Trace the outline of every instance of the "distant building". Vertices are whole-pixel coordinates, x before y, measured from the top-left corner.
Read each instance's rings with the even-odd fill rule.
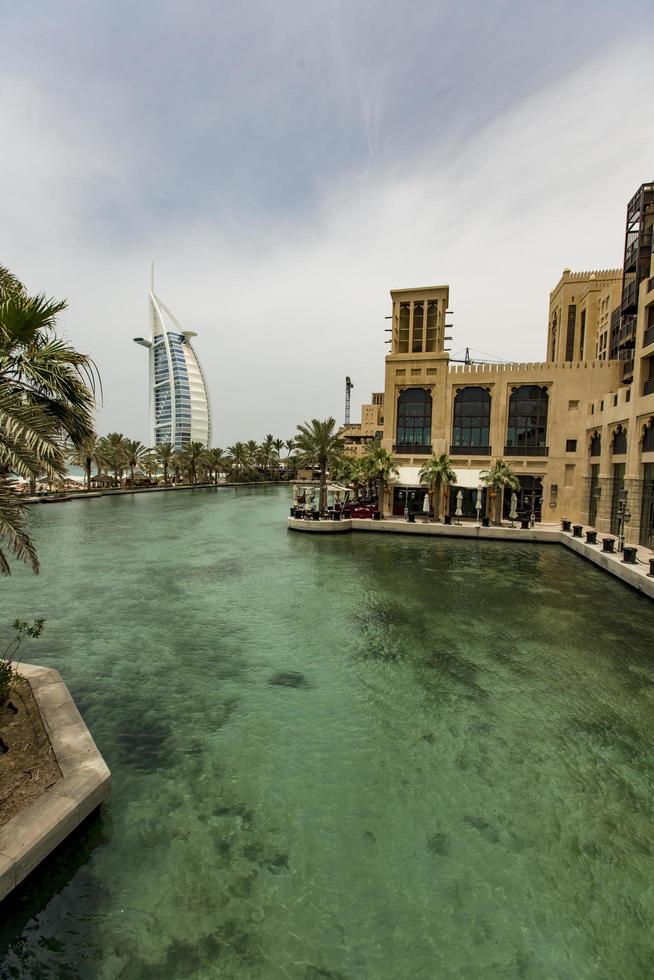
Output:
[[[626,543],[654,547],[654,182],[640,186],[627,207],[624,268],[577,272],[566,269],[550,294],[546,361],[535,363],[452,363],[445,345],[449,286],[443,285],[392,291],[391,348],[385,362],[384,392],[373,396],[373,405],[362,406],[362,422],[340,430],[351,455],[361,455],[381,431],[381,444],[395,455],[400,473],[389,481],[386,510],[401,516],[406,508],[421,511],[426,488],[419,480],[419,470],[432,453],[451,455],[457,482],[446,495],[445,508],[452,514],[461,490],[463,516],[474,517],[478,492],[485,512],[486,492],[481,486],[481,474],[498,456],[509,460],[518,479],[517,505],[520,515],[547,521],[569,518],[615,536],[619,532],[621,497],[627,513],[625,533]],[[504,501],[506,517],[511,500],[508,493]]]
[[[149,307],[151,334],[150,339],[139,337],[134,341],[149,350],[150,422],[150,440],[153,447],[169,442],[178,450],[191,441],[198,441],[208,447],[211,443],[212,427],[210,399],[202,368],[191,343],[194,332],[182,329],[175,317],[151,288],[149,295]]]

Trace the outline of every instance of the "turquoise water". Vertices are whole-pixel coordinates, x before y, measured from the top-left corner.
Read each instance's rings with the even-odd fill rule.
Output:
[[[286,532],[288,494],[275,487],[101,499],[31,509],[30,513],[44,568],[38,579],[21,570],[2,584],[2,626],[17,615],[47,617],[47,631],[29,658],[60,668],[114,774],[113,798],[0,909],[0,977],[5,978],[100,978],[104,980],[230,980],[383,980],[651,978],[654,959],[654,650],[654,605],[560,547],[356,535],[321,539]]]

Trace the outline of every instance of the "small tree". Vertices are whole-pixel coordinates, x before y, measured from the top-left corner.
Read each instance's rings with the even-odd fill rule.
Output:
[[[504,492],[505,488],[515,490],[519,489],[520,484],[510,464],[498,457],[494,462],[489,470],[482,471],[480,475],[481,481],[494,493],[494,524],[499,526],[501,522]]]
[[[438,521],[440,514],[440,507],[442,488],[456,482],[456,474],[452,466],[452,460],[445,452],[437,457],[434,453],[419,471],[419,479],[421,483],[429,483],[431,487],[431,494],[433,505],[434,519]]]
[[[30,623],[24,620],[16,619],[12,625],[15,634],[0,654],[0,707],[6,702],[16,681],[17,676],[14,664],[14,660],[24,639],[29,638],[38,638],[43,631],[45,624],[45,619],[37,619]]]
[[[377,485],[378,501],[378,509],[382,520],[384,516],[384,485],[392,475],[397,475],[399,471],[397,461],[390,452],[375,442],[368,447],[363,460],[367,473]]]
[[[168,472],[173,460],[175,451],[173,446],[170,442],[157,445],[155,452],[157,458],[163,469],[164,480],[164,484],[168,485]]]

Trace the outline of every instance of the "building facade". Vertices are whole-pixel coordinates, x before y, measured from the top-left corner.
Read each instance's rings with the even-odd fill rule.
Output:
[[[364,405],[357,453],[381,431],[381,442],[399,462],[399,475],[389,488],[388,510],[400,515],[406,507],[421,511],[426,488],[420,485],[418,471],[431,454],[449,454],[458,479],[445,504],[453,513],[459,491],[464,516],[473,516],[482,472],[499,456],[510,462],[519,481],[518,512],[546,522],[568,518],[611,534],[619,533],[621,498],[627,515],[624,530],[626,543],[654,547],[654,256],[652,252],[652,224],[654,220],[654,185],[644,184],[627,205],[626,251],[637,254],[624,268],[576,273],[566,269],[550,295],[546,360],[538,363],[451,364],[445,346],[449,289],[446,285],[392,291],[391,350],[386,358],[384,392],[374,417]],[[352,426],[343,435],[352,442],[357,434]]]
[[[209,394],[202,368],[191,343],[191,338],[196,336],[195,332],[183,330],[172,313],[151,289],[149,295],[150,338],[135,338],[135,342],[149,350],[149,391],[150,439],[152,447],[170,442],[177,451],[190,442],[195,441],[211,446],[212,420]]]

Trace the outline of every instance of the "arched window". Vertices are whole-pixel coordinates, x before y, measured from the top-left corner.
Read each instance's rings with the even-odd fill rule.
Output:
[[[451,452],[456,453],[459,447],[463,448],[467,447],[474,448],[478,451],[490,452],[489,442],[490,426],[491,396],[486,388],[473,386],[467,386],[458,391],[454,400],[452,440]]]
[[[546,445],[547,437],[548,394],[547,388],[533,385],[524,385],[513,389],[509,401],[509,414],[505,454],[516,456],[522,455],[545,456],[549,453]]]
[[[601,456],[601,437],[600,433],[594,433],[590,443],[590,448],[589,455],[592,457],[597,457]]]
[[[649,424],[644,428],[642,442],[642,452],[654,452],[654,419],[650,419]]]
[[[413,312],[413,325],[412,352],[419,353],[423,351],[423,330],[424,308],[422,302],[415,302]]]
[[[400,303],[399,319],[398,342],[398,353],[408,353],[409,347],[410,303]]]
[[[627,436],[626,431],[622,426],[618,426],[614,433],[612,443],[612,451],[614,455],[621,455],[627,453]]]
[[[410,388],[401,392],[398,398],[397,409],[397,433],[396,438],[397,452],[415,452],[423,450],[431,453],[431,432],[432,398],[430,391],[422,388]]]

